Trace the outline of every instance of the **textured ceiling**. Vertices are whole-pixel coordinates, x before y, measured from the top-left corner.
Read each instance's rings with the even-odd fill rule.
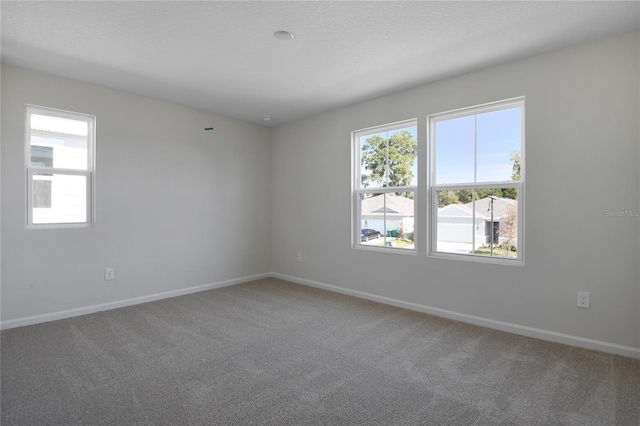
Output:
[[[549,51],[582,42],[640,29],[640,2],[548,2],[408,2],[276,1],[62,2],[1,1],[1,57],[4,62],[174,102],[261,124],[275,125],[476,69]],[[278,30],[289,30],[297,36],[290,42],[277,41],[272,34]],[[275,117],[271,123],[263,123],[261,118],[266,115]]]

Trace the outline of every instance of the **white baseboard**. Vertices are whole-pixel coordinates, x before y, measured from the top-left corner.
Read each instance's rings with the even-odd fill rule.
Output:
[[[336,286],[277,273],[271,273],[272,277],[296,283],[323,289],[385,304],[472,324],[520,335],[558,343],[640,359],[640,348],[626,346],[569,335],[561,333],[514,324],[460,313],[410,302],[395,299],[343,288]]]
[[[224,281],[144,296],[96,305],[9,320],[0,322],[0,330],[8,329],[52,321],[109,310],[145,303],[248,282],[269,277],[273,277],[292,282],[352,296],[398,307],[494,329],[543,340],[635,358],[640,359],[640,348],[631,347],[564,334],[475,316],[386,297],[286,275],[277,273],[263,273]]]
[[[2,330],[52,321],[94,313],[114,309],[145,303],[163,299],[185,295],[194,293],[233,285],[265,278],[272,277],[271,273],[264,273],[220,282],[202,285],[144,296],[118,301],[50,313],[26,317],[10,320],[0,322],[0,329]]]

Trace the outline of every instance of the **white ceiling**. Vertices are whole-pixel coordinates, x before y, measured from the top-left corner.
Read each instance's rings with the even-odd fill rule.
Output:
[[[1,57],[4,62],[174,102],[261,124],[276,125],[447,77],[591,40],[640,29],[640,2],[545,1],[541,2],[499,1],[462,2],[300,1],[189,1],[63,2],[1,1]],[[296,35],[292,42],[283,42],[272,37],[276,30],[288,30]],[[261,121],[264,115],[275,117],[271,123]]]

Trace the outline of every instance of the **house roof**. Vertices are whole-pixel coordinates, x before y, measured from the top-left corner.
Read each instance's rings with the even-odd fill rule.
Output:
[[[362,214],[381,214],[385,213],[390,214],[395,214],[413,216],[414,214],[414,200],[406,197],[393,194],[387,194],[385,207],[385,194],[381,194],[370,198],[367,198],[362,201]]]
[[[464,204],[450,204],[438,209],[438,216],[455,217],[471,217],[473,213],[472,208]]]
[[[439,209],[439,216],[444,217],[471,217],[473,212],[473,201],[465,204],[450,204]],[[496,197],[493,204],[494,216],[494,220],[497,220],[509,213],[510,206],[517,208],[517,200]],[[475,207],[476,217],[480,217],[489,221],[491,217],[490,206],[491,197],[487,197],[475,201]]]
[[[493,207],[494,219],[507,215],[511,206],[517,207],[517,200],[496,197],[493,203]],[[491,197],[486,197],[476,201],[475,205],[476,215],[481,215],[489,220],[491,215],[490,210],[490,205]],[[465,204],[470,210],[472,207],[472,202]]]

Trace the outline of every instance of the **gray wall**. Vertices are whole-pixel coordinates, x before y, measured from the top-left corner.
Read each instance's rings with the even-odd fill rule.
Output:
[[[270,145],[268,128],[172,104],[10,66],[2,65],[2,321],[77,309],[267,273],[270,269]],[[97,115],[96,226],[92,228],[25,230],[24,109],[25,103]],[[104,281],[104,267],[115,267],[116,281]],[[203,128],[212,126],[215,130],[205,132]]]
[[[285,276],[488,319],[635,348],[640,348],[640,217],[607,217],[606,210],[640,209],[640,142],[639,33],[633,33],[515,62],[434,83],[275,128],[272,134],[272,272]],[[427,223],[425,193],[419,193],[416,226],[417,256],[371,252],[351,248],[351,170],[350,131],[411,118],[418,118],[420,150],[419,185],[426,186],[425,128],[428,114],[520,96],[526,96],[525,267],[507,266],[429,258],[426,254],[426,230],[417,226]],[[576,308],[577,290],[591,291],[591,310]],[[296,252],[302,252],[303,262],[296,262]]]
[[[2,65],[2,322],[8,321],[191,288],[271,272],[283,276],[497,321],[640,349],[640,218],[628,216],[606,216],[606,211],[640,209],[640,34],[633,33],[456,77],[270,129],[163,102],[9,66]],[[418,118],[420,146],[419,184],[426,185],[425,128],[428,114],[522,95],[526,96],[526,184],[525,267],[505,266],[427,258],[425,227],[416,230],[417,255],[388,254],[351,249],[351,130],[412,118]],[[25,230],[24,219],[23,119],[25,102],[97,115],[98,130],[96,199],[97,226],[85,229]],[[576,291],[592,292],[592,309],[576,308]],[[426,223],[426,195],[419,192],[417,225]],[[103,268],[116,267],[116,281],[103,281]],[[297,252],[303,253],[303,262],[296,262]]]

